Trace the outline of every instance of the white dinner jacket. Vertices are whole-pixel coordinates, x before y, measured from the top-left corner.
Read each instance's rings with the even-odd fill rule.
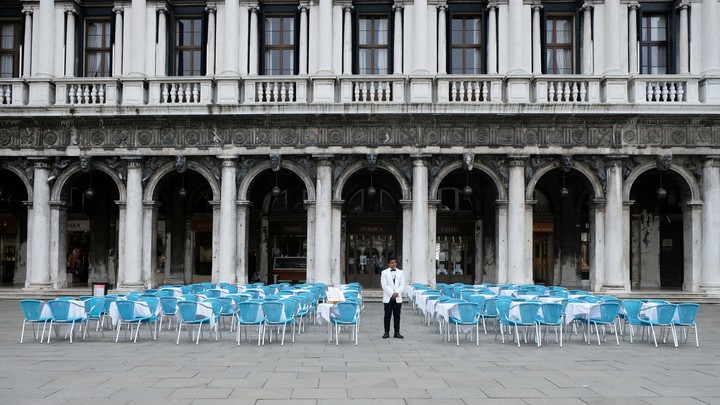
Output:
[[[383,297],[382,299],[383,303],[389,303],[392,295],[395,292],[399,293],[395,302],[402,303],[402,295],[405,284],[405,280],[403,271],[396,268],[394,280],[393,277],[393,272],[388,268],[386,269],[381,272],[381,284],[383,291]]]

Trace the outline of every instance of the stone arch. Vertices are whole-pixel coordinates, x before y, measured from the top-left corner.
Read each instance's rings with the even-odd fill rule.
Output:
[[[349,178],[358,171],[366,167],[366,160],[361,160],[350,165],[342,172],[335,183],[335,188],[333,198],[333,200],[342,200],[342,191]],[[392,175],[399,182],[403,200],[408,200],[412,198],[412,194],[408,180],[404,176],[396,167],[378,159],[377,167],[386,171]]]
[[[448,164],[440,170],[431,183],[429,195],[431,199],[436,198],[441,183],[448,174],[457,169],[465,167],[462,159],[458,159],[458,160]],[[507,190],[501,178],[488,166],[480,162],[474,162],[472,166],[489,176],[496,188],[499,200],[508,200]]]
[[[585,163],[578,161],[572,161],[571,168],[583,174],[590,183],[592,187],[595,199],[602,198],[604,195],[603,186],[592,169]],[[526,200],[533,200],[533,195],[536,185],[543,176],[550,171],[560,167],[560,160],[555,160],[537,169],[526,185]]]
[[[10,163],[9,164],[3,165],[2,168],[13,173],[17,175],[23,183],[26,188],[27,196],[28,196],[27,200],[32,203],[33,195],[33,184],[28,178],[24,170],[14,164]]]
[[[259,163],[251,168],[242,179],[238,187],[237,198],[240,201],[247,201],[247,193],[252,182],[258,175],[266,170],[271,169],[271,162],[267,160]],[[315,189],[313,180],[305,170],[294,162],[282,158],[281,167],[286,169],[294,173],[299,176],[305,185],[308,196],[308,200],[315,200]]]
[[[74,162],[67,167],[59,176],[56,180],[52,188],[50,197],[51,201],[59,201],[62,197],[62,191],[71,176],[81,171],[80,162]],[[93,170],[97,170],[106,174],[113,180],[118,190],[120,201],[126,201],[127,193],[125,184],[119,176],[117,172],[104,163],[100,162],[93,162]]]
[[[696,202],[701,201],[701,195],[700,186],[692,173],[684,167],[675,163],[672,163],[669,170],[675,172],[685,181],[687,188],[690,192],[690,200],[687,202]],[[623,185],[623,200],[627,202],[630,198],[630,193],[633,185],[638,178],[644,173],[657,167],[656,161],[652,160],[653,161],[646,162],[636,167],[628,176]]]
[[[168,162],[159,168],[148,180],[144,189],[144,201],[150,201],[154,200],[157,194],[157,186],[162,178],[169,173],[176,170],[175,162]],[[207,167],[197,162],[191,160],[187,160],[186,165],[186,170],[192,170],[198,173],[208,181],[213,195],[213,200],[219,201],[220,197],[220,186],[218,181]]]

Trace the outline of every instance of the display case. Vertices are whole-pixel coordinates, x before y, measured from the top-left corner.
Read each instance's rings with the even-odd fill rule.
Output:
[[[303,282],[306,280],[307,264],[307,257],[294,256],[296,257],[285,256],[273,257],[273,266],[271,274],[273,277],[273,282],[283,281],[296,282]]]

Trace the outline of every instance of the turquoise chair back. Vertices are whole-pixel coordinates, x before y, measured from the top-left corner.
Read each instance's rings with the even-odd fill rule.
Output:
[[[285,322],[284,304],[280,302],[276,301],[272,301],[263,303],[263,308],[268,323],[281,323]]]
[[[162,311],[165,315],[174,315],[177,313],[177,309],[178,299],[173,297],[161,297],[160,300]]]
[[[135,309],[136,301],[122,300],[116,302],[117,309],[119,314],[120,318],[125,321],[132,321],[135,317]]]
[[[633,325],[636,325],[640,324],[639,315],[643,302],[639,300],[624,300],[620,302],[623,309],[624,309],[627,322]]]
[[[671,324],[676,312],[677,305],[673,304],[661,304],[656,307],[657,313],[657,323],[662,325],[666,325]]]
[[[501,323],[509,323],[508,315],[511,304],[512,306],[512,301],[508,300],[497,300],[495,303],[496,311]],[[485,302],[490,301],[489,299]]]
[[[458,303],[457,306],[458,318],[457,318],[460,323],[477,323],[479,319],[480,309],[478,304],[469,302],[465,302],[463,303]]]
[[[357,303],[351,302],[341,302],[337,304],[338,315],[337,320],[343,323],[354,323],[357,321],[358,311],[358,307]]]
[[[603,323],[612,323],[618,315],[620,308],[620,302],[610,301],[612,302],[604,302],[600,304],[600,315],[599,320]]]
[[[542,317],[541,322],[545,324],[557,325],[562,322],[563,310],[563,305],[560,303],[541,303],[541,309]]]
[[[238,319],[240,323],[257,323],[262,322],[265,318],[262,314],[263,304],[260,302],[249,302],[245,301],[238,304]]]
[[[695,319],[699,311],[700,305],[695,303],[684,303],[680,304],[677,304],[677,308],[678,320],[674,323],[681,325],[691,325],[695,324]]]
[[[540,308],[540,303],[536,302],[523,302],[517,305],[519,305],[520,318],[519,322],[523,324],[532,324],[536,322]]]
[[[21,300],[20,304],[26,320],[35,322],[42,321],[41,316],[42,310],[45,305],[44,301],[38,300]]]

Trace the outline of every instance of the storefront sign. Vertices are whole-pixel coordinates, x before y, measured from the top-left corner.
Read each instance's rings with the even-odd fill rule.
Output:
[[[533,232],[540,233],[553,233],[554,231],[554,223],[552,222],[534,222],[533,225]]]
[[[67,220],[67,232],[86,232],[90,231],[90,220]]]
[[[473,228],[474,224],[470,223],[468,224],[440,224],[437,226],[436,233],[439,235],[469,235],[473,234]]]
[[[283,223],[272,223],[270,226],[271,232],[275,234],[290,235],[307,235],[307,223],[289,223],[285,222]]]
[[[347,229],[349,233],[358,234],[394,234],[396,228],[394,224],[379,224],[355,223],[353,224],[348,224]]]
[[[212,218],[203,218],[201,219],[193,219],[191,223],[191,228],[193,232],[212,232]]]

